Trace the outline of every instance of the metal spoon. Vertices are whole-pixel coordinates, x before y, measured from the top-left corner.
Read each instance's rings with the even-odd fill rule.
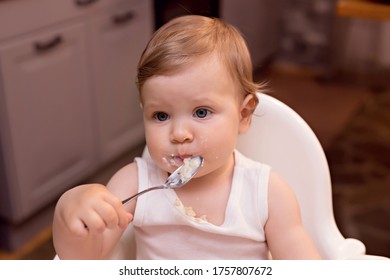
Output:
[[[178,168],[169,176],[164,184],[160,186],[157,186],[146,189],[134,195],[129,197],[122,201],[122,204],[126,204],[135,198],[143,194],[153,190],[164,189],[177,189],[181,187],[191,180],[194,175],[198,172],[200,168],[203,164],[203,158],[200,156],[196,156],[188,159],[185,159],[183,164]]]

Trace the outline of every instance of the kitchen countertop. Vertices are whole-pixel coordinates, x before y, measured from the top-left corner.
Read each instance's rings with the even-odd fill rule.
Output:
[[[369,19],[380,20],[390,20],[390,0],[387,5],[384,1],[355,0],[337,0],[337,15],[343,17],[348,17]]]

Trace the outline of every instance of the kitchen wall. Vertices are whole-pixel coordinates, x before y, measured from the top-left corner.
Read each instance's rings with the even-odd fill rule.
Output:
[[[184,14],[202,14],[212,16],[218,16],[239,28],[247,40],[252,54],[255,67],[262,67],[271,61],[279,65],[290,65],[324,71],[340,69],[351,71],[361,70],[370,72],[370,67],[390,67],[390,22],[369,20],[342,18],[337,15],[337,0],[245,0],[241,1],[229,0],[202,0],[197,2],[185,0],[178,1],[168,0],[163,1],[155,0],[157,15],[156,23],[157,27],[170,18]],[[159,13],[163,13],[162,17]]]
[[[370,72],[370,68],[366,68],[375,64],[380,67],[385,68],[390,68],[390,17],[388,21],[381,21],[365,19],[338,18],[336,24],[335,37],[337,41],[335,45],[335,56],[341,68],[350,70],[354,69],[358,71]]]
[[[281,38],[281,26],[282,22],[281,1],[277,0],[247,0],[243,1],[227,0],[221,0],[219,12],[220,17],[231,24],[235,26],[240,30],[247,42],[251,53],[254,68],[258,68],[266,66],[269,61],[274,59],[279,50]]]
[[[375,70],[390,68],[390,20],[378,20],[358,18],[344,17],[339,16],[337,12],[337,0],[280,0],[282,4],[283,15],[281,47],[278,56],[278,62],[282,64],[294,64],[309,67],[318,67],[327,68],[331,67],[335,70],[339,69],[346,72],[365,74],[369,73]]]
[[[278,57],[278,63],[285,64],[294,64],[307,67],[322,68],[327,62],[331,45],[331,37],[333,30],[333,25],[336,0],[279,0],[281,4],[282,16],[282,36],[280,44],[280,49]]]

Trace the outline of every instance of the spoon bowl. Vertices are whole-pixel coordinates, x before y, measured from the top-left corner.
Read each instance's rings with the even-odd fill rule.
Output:
[[[164,184],[160,186],[157,186],[146,189],[134,195],[129,197],[122,201],[123,205],[129,202],[135,198],[141,195],[153,190],[164,189],[177,189],[181,187],[190,181],[195,175],[203,165],[203,158],[200,156],[194,156],[196,157],[186,158],[183,164],[179,167],[169,176]]]

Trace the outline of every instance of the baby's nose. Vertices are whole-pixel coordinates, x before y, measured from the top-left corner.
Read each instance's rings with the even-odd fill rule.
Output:
[[[188,124],[182,121],[179,121],[174,123],[172,128],[171,135],[171,141],[174,143],[178,143],[191,142],[193,139],[193,134]]]

